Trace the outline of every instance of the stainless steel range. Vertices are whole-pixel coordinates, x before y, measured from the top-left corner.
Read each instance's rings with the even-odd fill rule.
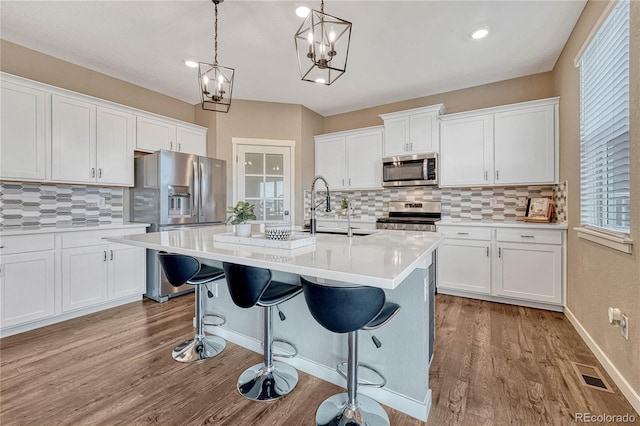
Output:
[[[388,203],[389,216],[377,219],[376,224],[376,229],[405,230],[435,232],[436,228],[435,223],[441,219],[441,202],[425,201],[420,202],[414,201],[393,201]]]

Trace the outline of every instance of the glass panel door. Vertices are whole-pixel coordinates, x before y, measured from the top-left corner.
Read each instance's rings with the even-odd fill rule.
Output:
[[[285,220],[290,221],[291,192],[290,147],[269,146],[238,145],[238,153],[237,200],[243,200],[256,205],[255,213],[259,221]]]

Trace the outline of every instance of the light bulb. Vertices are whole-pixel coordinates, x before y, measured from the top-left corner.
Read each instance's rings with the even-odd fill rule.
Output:
[[[334,42],[335,40],[335,33],[333,29],[334,28],[332,28],[329,34],[329,40],[330,42]]]
[[[309,32],[307,37],[309,44],[313,44],[313,33],[311,32]]]

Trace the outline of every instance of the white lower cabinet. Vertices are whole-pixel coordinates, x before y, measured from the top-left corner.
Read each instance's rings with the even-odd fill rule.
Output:
[[[31,321],[47,318],[54,315],[54,271],[55,255],[53,251],[44,251],[40,252],[24,253],[0,256],[0,327],[3,328]]]
[[[463,296],[558,310],[563,306],[566,230],[505,227],[494,227],[438,225],[438,231],[446,234],[447,238],[438,251],[437,286],[439,292]]]
[[[99,230],[4,236],[0,248],[0,333],[2,337],[101,310],[141,298],[145,290],[146,274],[145,249],[141,248],[106,242],[103,237],[145,233],[145,226],[133,227]]]

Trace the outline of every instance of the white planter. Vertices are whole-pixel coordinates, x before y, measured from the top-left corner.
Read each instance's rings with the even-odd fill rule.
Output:
[[[235,232],[236,236],[241,237],[250,237],[251,235],[251,224],[247,223],[243,223],[245,224],[239,224],[235,225]]]

